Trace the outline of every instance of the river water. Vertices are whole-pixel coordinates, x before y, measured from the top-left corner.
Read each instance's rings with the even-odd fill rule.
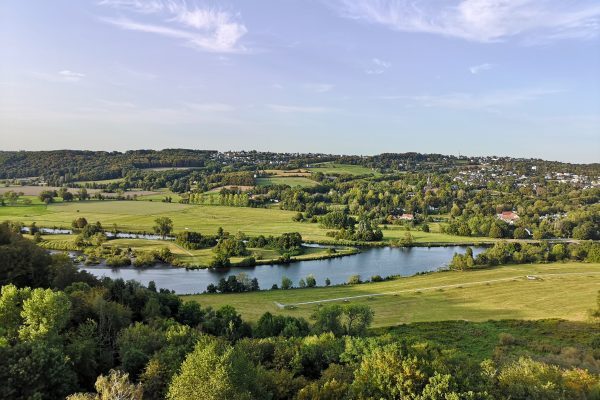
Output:
[[[273,284],[281,285],[282,276],[290,278],[297,287],[299,280],[310,274],[314,275],[319,286],[325,285],[325,279],[329,278],[332,285],[345,283],[351,275],[360,275],[361,279],[368,280],[375,274],[385,278],[392,275],[408,276],[423,272],[436,271],[446,267],[454,253],[465,253],[466,246],[449,246],[447,247],[431,247],[395,248],[387,247],[366,249],[360,254],[324,260],[303,261],[286,264],[265,265],[253,267],[234,267],[230,268],[189,270],[167,266],[159,266],[148,268],[93,266],[81,268],[97,276],[107,276],[114,279],[121,278],[125,280],[134,279],[146,285],[151,281],[155,282],[157,287],[172,290],[179,294],[202,293],[210,283],[217,284],[220,279],[243,272],[251,279],[257,277],[261,289],[270,289]],[[472,247],[475,255],[483,251],[484,247]]]

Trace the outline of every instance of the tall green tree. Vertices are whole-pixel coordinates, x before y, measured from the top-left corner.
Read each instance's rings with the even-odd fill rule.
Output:
[[[218,400],[222,399],[237,400],[249,400],[255,398],[262,398],[257,384],[258,376],[255,367],[243,354],[224,342],[213,339],[206,339],[199,342],[192,353],[188,355],[182,365],[179,373],[174,377],[167,394],[167,400]]]
[[[168,217],[159,217],[155,219],[154,232],[161,236],[163,239],[172,232],[173,228],[173,221]]]

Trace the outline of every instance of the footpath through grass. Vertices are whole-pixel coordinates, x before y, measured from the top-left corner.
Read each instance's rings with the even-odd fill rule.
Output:
[[[308,318],[315,308],[324,303],[342,304],[349,302],[369,305],[375,312],[374,327],[393,326],[406,323],[453,320],[485,321],[492,319],[532,319],[558,318],[576,321],[585,321],[589,309],[593,308],[600,285],[600,264],[572,263],[551,263],[508,266],[464,272],[445,272],[416,276],[378,283],[322,288],[267,291],[252,293],[183,296],[184,300],[194,299],[204,306],[218,307],[231,304],[248,320],[257,320],[265,311]],[[526,275],[535,275],[540,279],[530,280]],[[277,305],[294,305],[283,309]]]

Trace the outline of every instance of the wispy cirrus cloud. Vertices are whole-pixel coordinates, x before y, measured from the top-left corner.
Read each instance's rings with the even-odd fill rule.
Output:
[[[489,70],[493,68],[493,65],[489,63],[485,63],[477,65],[476,65],[469,67],[469,72],[470,70],[471,74],[478,74],[481,72]]]
[[[86,74],[65,69],[55,73],[41,72],[31,72],[32,76],[36,78],[50,82],[58,82],[56,83],[65,82],[78,82],[82,80],[86,77]]]
[[[388,69],[392,66],[391,62],[385,61],[378,58],[373,58],[371,61],[371,66],[364,72],[370,75],[377,75],[382,74]]]
[[[560,39],[588,39],[598,36],[600,29],[600,4],[593,0],[576,0],[572,1],[554,0],[454,0],[441,2],[434,0],[336,0],[335,5],[340,15],[348,18],[385,26],[397,31],[427,33],[459,38],[476,42],[496,42],[503,41],[511,37],[521,37],[525,43],[532,44],[544,43]]]
[[[248,31],[246,27],[240,20],[240,15],[220,9],[197,4],[193,1],[177,0],[151,0],[147,1],[135,0],[102,0],[98,4],[115,9],[127,14],[116,17],[101,17],[102,21],[116,26],[122,29],[154,34],[181,40],[186,45],[201,51],[220,53],[240,53],[250,51],[239,42]]]
[[[526,88],[482,93],[466,93],[462,92],[438,95],[422,95],[410,96],[404,95],[380,96],[379,99],[386,100],[405,100],[409,105],[416,106],[468,110],[495,110],[499,108],[516,106],[520,104],[537,100],[545,97],[563,92],[562,90],[552,89]]]

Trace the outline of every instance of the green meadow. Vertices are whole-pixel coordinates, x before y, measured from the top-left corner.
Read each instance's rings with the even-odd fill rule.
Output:
[[[382,174],[377,171],[363,166],[347,164],[331,163],[321,163],[313,165],[309,169],[313,172],[321,172],[325,174],[339,174],[362,175],[370,175],[379,176]]]
[[[203,306],[218,307],[231,304],[246,319],[255,321],[266,311],[278,314],[308,317],[321,304],[344,304],[348,302],[369,305],[375,313],[374,327],[394,326],[409,323],[454,320],[483,321],[505,319],[525,319],[532,320],[554,318],[576,321],[585,321],[588,317],[588,311],[594,307],[600,284],[600,264],[572,263],[514,265],[462,272],[439,272],[375,283],[318,288],[267,291],[237,294],[210,294],[183,296],[185,300],[196,300]],[[528,275],[537,276],[535,280],[527,279]]]
[[[256,182],[258,186],[283,185],[288,185],[292,187],[300,186],[301,187],[310,187],[315,186],[318,184],[317,182],[305,177],[297,177],[289,176],[291,177],[281,176],[274,176],[272,177],[265,177],[257,178]]]
[[[118,230],[132,232],[152,232],[155,218],[165,216],[173,220],[175,233],[186,229],[206,234],[214,234],[220,226],[230,233],[243,232],[250,236],[265,235],[280,235],[287,232],[300,232],[305,240],[314,241],[333,241],[326,234],[328,230],[320,227],[318,223],[294,222],[291,218],[297,213],[273,208],[256,208],[182,204],[174,202],[168,204],[157,199],[163,198],[167,191],[151,201],[141,201],[91,200],[82,202],[56,203],[47,205],[38,204],[0,207],[0,221],[9,220],[21,222],[27,225],[35,222],[40,227],[56,227],[69,228],[74,219],[84,217],[90,222],[100,221],[105,228],[112,229],[116,225]],[[455,244],[494,242],[489,238],[478,238],[447,235],[440,232],[439,224],[431,224],[431,232],[409,231],[416,244]],[[407,231],[401,226],[388,226],[383,230],[384,240],[403,239]]]

